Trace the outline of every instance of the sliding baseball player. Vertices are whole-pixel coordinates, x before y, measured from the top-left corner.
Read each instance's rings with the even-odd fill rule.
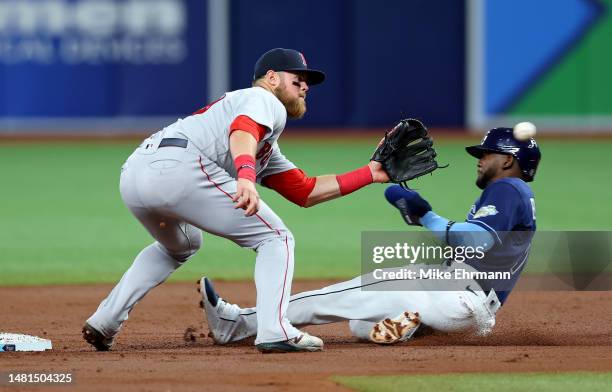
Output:
[[[454,247],[467,246],[480,247],[486,255],[484,259],[475,257],[459,262],[449,259],[440,266],[414,264],[408,270],[430,272],[434,267],[439,273],[452,274],[461,271],[474,278],[442,280],[418,277],[402,281],[402,290],[397,290],[397,279],[372,279],[372,275],[366,275],[317,290],[297,294],[291,297],[287,313],[288,320],[297,325],[320,324],[349,320],[351,330],[355,336],[383,345],[408,340],[423,323],[434,330],[447,332],[472,331],[483,336],[491,331],[495,323],[495,314],[507,299],[527,261],[532,238],[536,228],[535,198],[527,182],[533,181],[541,155],[535,139],[517,140],[511,128],[496,128],[490,130],[479,145],[467,147],[467,152],[478,159],[476,185],[484,191],[470,209],[464,222],[453,222],[434,213],[430,204],[416,192],[396,185],[389,187],[385,193],[387,201],[399,210],[407,224],[424,226],[445,244]],[[220,298],[208,279],[204,277],[199,283],[204,311],[212,337],[220,345],[253,336],[257,330],[257,308],[243,309]]]

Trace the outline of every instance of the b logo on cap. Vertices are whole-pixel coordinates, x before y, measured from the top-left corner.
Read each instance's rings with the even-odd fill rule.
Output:
[[[302,62],[305,68],[306,66],[307,68],[307,63],[305,58],[303,54],[300,52],[298,52],[302,61]]]

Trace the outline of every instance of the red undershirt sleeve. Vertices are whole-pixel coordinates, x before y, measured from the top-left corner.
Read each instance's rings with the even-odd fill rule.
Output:
[[[266,127],[256,122],[249,117],[245,115],[238,115],[230,125],[230,134],[237,130],[245,131],[253,135],[257,142],[263,139],[267,129]]]
[[[301,170],[296,168],[287,171],[267,176],[262,179],[262,184],[267,187],[273,189],[288,200],[302,207],[304,207],[309,196],[316,184],[316,177],[309,177]]]

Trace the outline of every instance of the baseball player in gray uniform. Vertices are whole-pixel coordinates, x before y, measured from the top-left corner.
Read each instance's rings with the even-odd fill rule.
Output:
[[[287,117],[301,119],[306,111],[306,96],[310,86],[324,82],[325,73],[308,68],[304,55],[296,50],[277,48],[264,53],[256,62],[252,87],[230,92],[192,115],[179,120],[143,141],[121,168],[120,191],[124,203],[156,241],[141,251],[119,282],[86,322],[82,330],[84,339],[100,351],[110,350],[117,335],[133,307],[152,289],[166,280],[168,276],[198,251],[202,243],[202,231],[229,239],[239,245],[256,251],[255,281],[257,290],[257,337],[255,343],[260,352],[317,351],[323,348],[322,340],[299,330],[290,323],[286,314],[289,301],[294,265],[294,238],[283,222],[258,195],[256,182],[273,189],[295,204],[307,207],[348,194],[374,182],[384,183],[390,180],[379,162],[372,162],[346,174],[310,177],[283,156],[277,141],[285,126]]]

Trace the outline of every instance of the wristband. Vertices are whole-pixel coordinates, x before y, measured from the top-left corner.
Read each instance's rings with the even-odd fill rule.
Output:
[[[456,222],[454,221],[448,221],[447,226],[446,224],[445,235],[445,240],[448,245],[450,245],[449,240],[449,232],[451,228]]]
[[[336,176],[337,181],[339,185],[340,192],[342,196],[349,194],[373,182],[372,174],[368,164],[358,169]]]
[[[256,169],[255,158],[248,154],[242,154],[234,159],[234,163],[237,174],[237,178],[244,178],[254,182],[256,181]]]

